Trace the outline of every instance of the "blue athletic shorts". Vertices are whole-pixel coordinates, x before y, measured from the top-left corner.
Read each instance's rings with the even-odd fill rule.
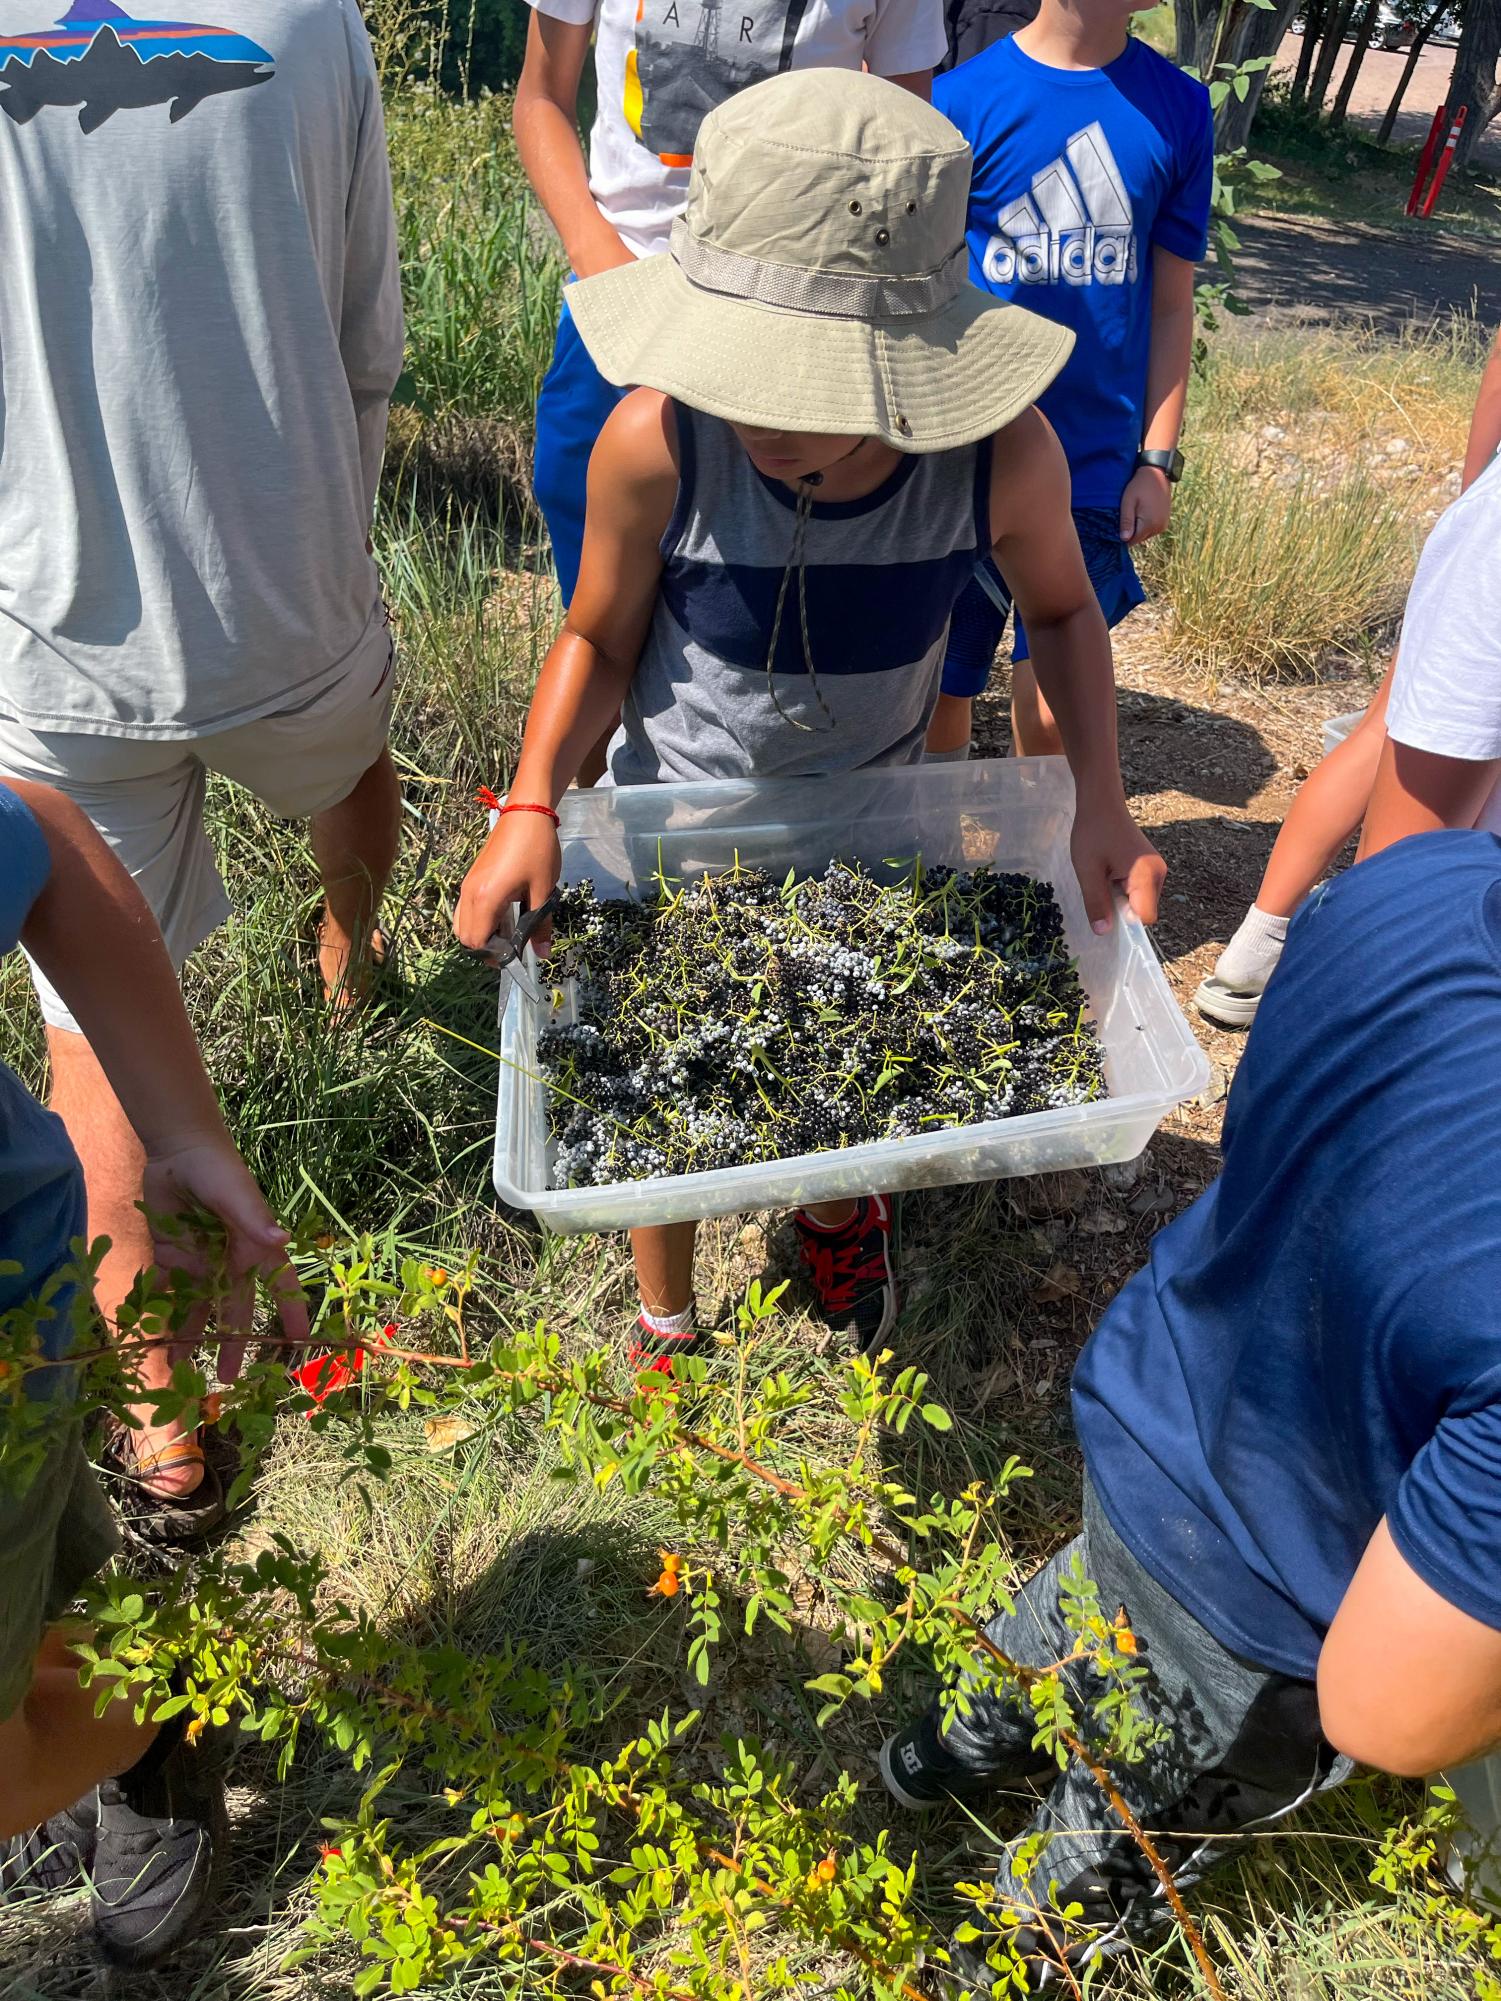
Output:
[[[954,608],[943,670],[942,693],[970,699],[984,692],[1008,616],[1013,616],[1009,591],[991,556],[985,555]],[[1120,537],[1118,510],[1080,507],[1073,515],[1087,571],[1109,628],[1119,624],[1145,597],[1129,547]],[[1020,619],[1014,617],[1013,662],[1029,659],[1028,641]]]
[[[625,392],[606,382],[597,370],[582,341],[565,302],[562,309],[552,362],[540,388],[536,405],[533,491],[549,533],[562,601],[567,606],[575,590],[580,565],[586,503],[587,472],[591,451],[607,418]]]

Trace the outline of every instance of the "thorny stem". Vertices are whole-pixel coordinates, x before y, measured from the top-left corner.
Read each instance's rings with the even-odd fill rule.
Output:
[[[521,1943],[527,1948],[555,1961],[566,1971],[590,1973],[623,1980],[641,1994],[666,1997],[666,2001],[696,2001],[690,1991],[674,1988],[659,1988],[647,1980],[623,1968],[577,1955],[557,1946],[530,1936],[522,1936]],[[481,1928],[507,1934],[508,1928],[480,1920]],[[509,1936],[516,1936],[514,1930],[509,1930]]]
[[[368,1694],[391,1703],[423,1721],[461,1729],[473,1726],[474,1717],[423,1702],[420,1698],[369,1675],[351,1675],[341,1665],[339,1686],[348,1686],[351,1680]],[[736,1856],[699,1843],[690,1833],[688,1839],[697,1859],[731,1871],[753,1892],[796,1916],[795,1906]],[[589,1970],[624,1978],[640,1991],[655,1995],[660,1991],[627,1970],[584,1958],[528,1937],[522,1941],[572,1970]],[[896,1971],[857,1942],[827,1931],[816,1934],[884,1978],[896,1978]],[[323,1662],[303,1648],[272,1643],[266,1647],[263,1659],[278,1658],[289,1667],[328,1677]],[[601,1782],[601,1796],[640,1819],[649,1804],[626,1781],[615,1779]],[[554,1757],[548,1761],[556,1777],[572,1777],[579,1769],[566,1759]],[[516,1929],[478,1918],[464,1921],[511,1938]],[[903,1979],[900,1989],[907,2001],[931,2001],[928,1995]],[[694,2001],[694,1997],[682,1990],[667,1989],[668,2001]]]

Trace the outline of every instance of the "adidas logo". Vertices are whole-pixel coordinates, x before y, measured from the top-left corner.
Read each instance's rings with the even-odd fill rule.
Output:
[[[1138,278],[1138,254],[1131,207],[1122,178],[1100,123],[1096,122],[1070,138],[1061,157],[1033,176],[1030,193],[1021,195],[997,216],[997,234],[991,237],[983,261],[983,276],[993,284],[1123,285]]]

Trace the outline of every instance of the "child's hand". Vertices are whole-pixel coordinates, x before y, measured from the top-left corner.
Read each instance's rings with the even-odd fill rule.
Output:
[[[529,812],[502,814],[463,883],[454,920],[455,935],[467,948],[484,954],[494,939],[508,935],[511,905],[519,902],[524,909],[537,910],[556,886],[561,870],[561,852],[556,829],[546,815]],[[550,918],[532,935],[531,946],[538,956],[545,956],[550,944],[552,927]]]
[[[1117,882],[1124,887],[1132,914],[1145,925],[1157,922],[1160,891],[1167,865],[1132,818],[1123,798],[1106,806],[1079,804],[1071,837],[1072,860],[1091,927],[1097,932],[1109,932],[1112,921],[1112,889]]]
[[[1136,546],[1162,533],[1169,523],[1173,499],[1173,488],[1165,473],[1152,465],[1138,469],[1126,487],[1121,503],[1120,520],[1121,538],[1130,546]]]
[[[287,1233],[276,1223],[256,1183],[223,1129],[184,1136],[181,1143],[147,1154],[142,1203],[152,1227],[157,1264],[165,1269],[181,1270],[216,1292],[174,1348],[189,1353],[211,1308],[220,1332],[218,1374],[226,1383],[237,1378],[251,1331],[257,1276],[264,1281],[276,1301],[283,1334],[294,1342],[308,1339],[308,1309],[295,1272],[285,1256]],[[193,1212],[205,1210],[219,1219],[226,1233],[221,1253],[192,1228]]]

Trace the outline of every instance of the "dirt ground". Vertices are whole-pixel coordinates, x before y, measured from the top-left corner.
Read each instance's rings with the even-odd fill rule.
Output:
[[[1431,40],[1420,54],[1394,130],[1394,143],[1403,147],[1420,147],[1426,139],[1435,109],[1445,101],[1457,51],[1454,46],[1436,46]],[[1375,135],[1407,62],[1407,51],[1391,52],[1373,48],[1367,52],[1357,77],[1350,104],[1350,121]],[[1290,33],[1284,40],[1273,66],[1273,75],[1296,70],[1303,37]],[[1500,121],[1481,142],[1479,152],[1501,164],[1501,125]],[[1332,103],[1355,43],[1346,42],[1337,60],[1330,95]]]
[[[1356,222],[1290,215],[1262,215],[1237,219],[1236,290],[1255,314],[1270,321],[1316,325],[1355,320],[1395,333],[1403,322],[1444,320],[1454,313],[1474,316],[1487,326],[1501,320],[1501,248],[1448,232],[1427,233],[1420,239]]]
[[[1030,1365],[1051,1379],[1028,1386],[1032,1394],[1061,1393],[1073,1355],[1120,1284],[1145,1261],[1153,1232],[1194,1199],[1217,1173],[1224,1102],[1247,1038],[1242,1032],[1221,1030],[1197,1015],[1191,996],[1254,897],[1270,849],[1297,785],[1321,756],[1324,721],[1365,705],[1375,686],[1365,675],[1259,689],[1223,680],[1216,689],[1196,688],[1165,666],[1152,607],[1148,604],[1115,633],[1122,768],[1134,811],[1170,865],[1156,938],[1171,986],[1211,1064],[1209,1088],[1166,1120],[1139,1163],[1096,1173],[1047,1176],[1014,1185],[1013,1199],[1026,1219],[1034,1314],[1054,1338],[1026,1348]],[[1005,755],[1011,741],[1004,677],[999,671],[977,710],[976,755]],[[1011,1349],[997,1391],[1012,1388],[1020,1355]]]

